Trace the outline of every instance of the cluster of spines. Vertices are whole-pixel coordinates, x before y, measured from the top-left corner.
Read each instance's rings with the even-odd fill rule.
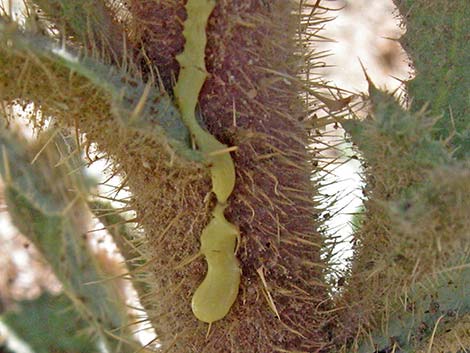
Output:
[[[370,93],[372,115],[362,122],[343,122],[362,154],[367,164],[366,172],[367,182],[365,208],[361,226],[355,234],[355,255],[347,285],[340,302],[348,308],[340,320],[341,331],[345,336],[338,334],[337,338],[356,339],[356,351],[367,352],[372,348],[413,350],[431,340],[442,331],[437,327],[441,319],[447,326],[453,323],[458,326],[460,318],[468,314],[469,307],[467,301],[470,284],[466,270],[469,248],[468,235],[469,223],[465,211],[468,207],[470,184],[468,162],[455,160],[444,141],[436,140],[434,134],[437,118],[430,115],[425,108],[418,112],[405,111],[391,94],[379,91],[371,85]]]

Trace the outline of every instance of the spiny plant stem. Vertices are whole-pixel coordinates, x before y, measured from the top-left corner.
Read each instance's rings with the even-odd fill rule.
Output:
[[[88,80],[97,88],[103,90],[108,95],[113,113],[118,123],[130,130],[134,130],[146,135],[153,134],[154,138],[166,139],[176,152],[191,160],[201,160],[200,155],[189,148],[189,132],[180,119],[179,113],[167,95],[150,86],[151,83],[145,84],[137,78],[130,77],[127,73],[120,73],[117,68],[109,67],[90,58],[80,58],[77,53],[70,49],[42,36],[20,32],[14,23],[8,22],[0,17],[0,40],[5,49],[11,51],[38,57],[42,60],[49,60],[53,65],[74,71]]]
[[[407,82],[408,93],[410,98],[412,111],[418,111],[427,104],[431,114],[437,117],[441,116],[434,129],[433,134],[435,138],[447,141],[454,152],[455,157],[460,158],[470,157],[470,65],[470,43],[468,36],[470,25],[470,2],[466,0],[443,1],[437,0],[394,0],[401,13],[404,17],[403,21],[407,29],[405,34],[400,41],[410,56],[417,77]]]
[[[372,105],[373,117],[362,122],[346,121],[344,125],[362,152],[368,164],[366,171],[368,178],[366,209],[362,225],[355,235],[356,243],[355,256],[352,269],[341,302],[350,307],[342,317],[337,339],[350,335],[356,337],[359,352],[366,353],[373,349],[382,350],[398,349],[405,352],[414,352],[442,330],[433,330],[441,320],[444,324],[458,323],[459,317],[468,314],[467,294],[470,290],[464,268],[468,267],[468,231],[470,223],[464,209],[470,208],[470,176],[467,162],[454,160],[443,142],[435,140],[432,133],[436,120],[423,111],[418,113],[405,111],[391,95],[371,87],[370,94]]]
[[[0,132],[0,145],[2,152],[0,156],[0,172],[5,184],[5,199],[13,222],[23,234],[33,242],[51,266],[58,279],[62,282],[66,294],[98,340],[97,344],[104,344],[110,352],[133,352],[139,345],[134,342],[127,330],[127,310],[122,298],[116,295],[116,290],[110,281],[105,285],[103,273],[86,244],[86,209],[83,198],[84,184],[80,172],[76,168],[79,161],[70,158],[58,167],[53,167],[59,160],[60,154],[56,151],[57,146],[66,147],[57,135],[51,143],[50,135],[41,141],[48,144],[44,147],[38,141],[39,148],[30,146],[17,135],[7,129],[2,121]]]
[[[0,319],[1,323],[7,326],[9,330],[13,332],[16,338],[21,340],[36,353],[67,352],[97,352],[97,345],[89,339],[88,335],[91,328],[88,321],[84,320],[74,309],[73,304],[67,296],[63,294],[56,296],[51,295],[44,292],[41,296],[33,300],[25,300],[16,303],[17,309],[1,314]],[[10,337],[7,334],[7,344]]]

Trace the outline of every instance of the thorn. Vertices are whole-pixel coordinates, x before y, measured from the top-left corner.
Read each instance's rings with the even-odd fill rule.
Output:
[[[453,112],[451,105],[449,105],[449,114],[452,127],[452,130],[448,137],[444,140],[444,143],[448,146],[457,133]]]
[[[81,198],[80,194],[77,194],[66,206],[62,211],[61,213],[62,215],[66,215],[73,207],[77,201]]]
[[[148,56],[144,48],[143,47],[142,51],[142,55],[144,59],[150,74],[150,81],[153,82],[157,82],[161,92],[165,91],[158,69],[159,68],[154,67],[152,61]],[[155,70],[157,75],[157,80],[155,80]]]
[[[400,42],[400,36],[399,38],[395,38],[386,36],[381,36],[380,38],[387,40],[389,40],[395,42]]]
[[[75,150],[71,152],[67,155],[61,158],[60,159],[54,166],[54,168],[56,168],[66,163],[75,156],[76,156],[77,153],[81,153],[80,152],[78,149],[75,149]],[[81,166],[86,166],[86,164],[81,164]]]
[[[310,93],[316,98],[324,104],[328,109],[331,112],[339,111],[343,109],[351,102],[353,97],[352,95],[348,97],[344,98],[335,99],[331,99],[312,91]]]
[[[204,254],[201,252],[199,252],[194,255],[187,258],[174,267],[175,270],[180,269],[184,267],[197,259]]]
[[[358,60],[360,64],[360,65],[365,76],[366,80],[368,84],[368,91],[370,95],[371,90],[376,89],[377,89],[374,84],[370,77],[367,73],[366,69],[361,59],[358,56]]]
[[[82,149],[80,141],[80,135],[78,123],[78,117],[74,116],[74,122],[75,136],[76,140],[77,148],[81,155],[81,153]]]
[[[232,102],[233,120],[233,127],[237,128],[237,117],[236,110],[235,99],[233,98]]]
[[[41,148],[34,157],[30,163],[32,166],[41,154],[46,148],[51,141],[55,138],[59,130],[55,130]]]
[[[153,83],[152,81],[149,81],[145,87],[143,92],[137,104],[131,114],[129,121],[131,123],[135,121],[139,116],[142,112],[144,108],[151,90]]]
[[[136,351],[133,353],[147,352],[148,350],[147,348],[151,346],[153,344],[157,342],[158,342],[158,337],[154,337],[156,338],[153,338],[146,344]],[[153,350],[152,351],[153,353]]]
[[[206,339],[207,340],[210,334],[212,325],[212,321],[211,323],[209,323],[207,332],[205,337]]]
[[[402,79],[399,78],[393,75],[390,75],[388,76],[394,79],[404,85],[408,82],[408,80]]]
[[[397,101],[401,102],[401,100],[403,91],[403,87],[400,86],[391,92],[391,95],[396,98]],[[402,106],[404,105],[400,103],[401,107]],[[401,90],[402,92],[400,92]]]
[[[116,190],[114,194],[114,198],[117,198],[118,194],[125,188],[127,183],[129,179],[129,177],[127,174],[121,182],[119,186]]]
[[[4,178],[5,184],[7,184],[11,183],[12,180],[10,166],[7,152],[5,146],[6,145],[2,145],[2,154],[4,166],[4,171],[5,169],[4,175],[5,173]]]
[[[433,331],[429,341],[429,345],[427,351],[427,353],[431,353],[435,335],[439,324],[441,320],[446,316],[442,315],[437,319],[437,320],[433,329]]]
[[[231,146],[233,147],[229,147],[222,149],[213,151],[207,154],[210,157],[212,157],[228,153],[233,152],[237,150],[238,150],[238,146]]]
[[[166,92],[166,87],[165,89],[164,83],[159,70],[157,69],[159,68],[155,68],[156,73],[158,81],[157,80],[160,92]]]
[[[127,70],[127,65],[128,61],[127,59],[128,53],[127,42],[127,38],[125,33],[123,30],[122,35],[122,55],[121,68],[124,72],[125,71]]]
[[[263,291],[268,302],[269,307],[271,308],[279,320],[281,320],[280,316],[273,299],[269,291],[267,283],[264,274],[264,266],[262,266],[257,269],[257,272],[260,277],[261,281],[263,285]]]

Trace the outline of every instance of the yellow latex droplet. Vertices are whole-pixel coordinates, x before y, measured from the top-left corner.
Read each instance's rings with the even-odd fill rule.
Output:
[[[207,76],[205,65],[206,29],[207,21],[215,6],[215,0],[188,0],[186,5],[187,17],[184,26],[183,34],[186,40],[184,50],[177,58],[181,68],[177,83],[174,88],[175,98],[180,109],[183,121],[188,127],[199,149],[204,153],[209,164],[212,182],[212,189],[217,198],[218,203],[213,210],[211,222],[204,229],[201,236],[201,253],[205,256],[208,266],[208,271],[205,278],[194,294],[192,301],[192,311],[199,320],[209,323],[222,319],[229,311],[236,299],[239,287],[241,271],[234,253],[239,232],[237,228],[226,220],[223,213],[228,198],[232,192],[235,184],[235,167],[229,152],[218,153],[227,149],[227,146],[221,143],[213,136],[199,126],[195,114],[199,93]]]
[[[203,231],[201,237],[201,251],[205,256],[208,266],[208,271],[205,278],[194,294],[192,301],[192,309],[197,318],[202,321],[210,323],[222,319],[229,311],[237,296],[239,287],[241,274],[238,262],[235,256],[234,251],[238,235],[238,229],[226,220],[223,214],[224,207],[218,204],[212,213],[214,217],[208,225]]]

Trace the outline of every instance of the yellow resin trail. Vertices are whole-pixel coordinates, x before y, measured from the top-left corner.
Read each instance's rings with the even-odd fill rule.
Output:
[[[200,253],[205,256],[208,267],[207,275],[193,295],[192,304],[193,313],[199,320],[209,323],[219,320],[226,316],[236,299],[238,292],[241,272],[235,254],[236,241],[239,236],[238,228],[226,220],[223,213],[226,206],[226,202],[233,190],[235,183],[235,168],[229,152],[216,153],[227,149],[227,146],[221,143],[212,135],[200,127],[196,119],[195,111],[200,91],[207,76],[205,65],[206,29],[207,21],[215,6],[215,0],[188,0],[186,5],[187,19],[184,24],[183,34],[186,40],[183,53],[176,57],[181,67],[177,83],[174,88],[175,98],[181,112],[183,121],[188,127],[199,149],[205,154],[210,166],[212,185],[212,190],[216,196],[218,202],[212,213],[213,218],[203,231],[201,237],[201,248]]]

